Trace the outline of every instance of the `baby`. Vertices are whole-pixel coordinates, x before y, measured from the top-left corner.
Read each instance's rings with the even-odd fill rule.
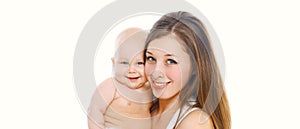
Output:
[[[151,129],[151,117],[149,109],[151,105],[152,97],[152,92],[150,87],[147,82],[146,78],[144,74],[144,67],[143,52],[147,35],[147,33],[141,29],[137,28],[129,28],[120,33],[117,39],[115,53],[114,57],[112,58],[113,68],[113,77],[107,79],[101,83],[94,93],[89,107],[88,114],[88,123],[89,129],[118,129]]]

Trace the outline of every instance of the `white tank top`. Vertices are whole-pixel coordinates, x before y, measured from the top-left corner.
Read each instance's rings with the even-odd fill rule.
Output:
[[[181,113],[178,121],[176,125],[176,121],[177,121],[180,111],[180,109],[177,110],[170,121],[166,129],[173,129],[174,125],[176,128],[186,116],[192,112],[196,110],[200,110],[200,108],[194,107],[196,108],[191,108],[191,107],[186,105],[181,109]]]

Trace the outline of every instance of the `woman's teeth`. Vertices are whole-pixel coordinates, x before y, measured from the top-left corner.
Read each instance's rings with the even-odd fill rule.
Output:
[[[159,87],[164,87],[166,84],[167,83],[161,82],[154,82],[155,85]]]

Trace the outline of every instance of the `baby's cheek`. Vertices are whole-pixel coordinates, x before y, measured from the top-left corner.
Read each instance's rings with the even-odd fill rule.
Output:
[[[128,72],[128,66],[124,65],[116,65],[115,69],[115,73],[118,74],[124,74],[127,70]]]
[[[145,76],[145,67],[143,66],[138,66],[136,69],[139,74]]]

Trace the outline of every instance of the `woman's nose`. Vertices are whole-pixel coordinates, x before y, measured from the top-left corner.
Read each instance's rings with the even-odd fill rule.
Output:
[[[156,80],[164,78],[164,76],[163,72],[162,72],[158,70],[154,70],[151,76],[153,80]]]
[[[153,71],[151,76],[153,77],[151,78],[156,80],[160,78],[164,78],[164,66],[162,64],[158,63],[157,64],[154,70],[155,71]]]

